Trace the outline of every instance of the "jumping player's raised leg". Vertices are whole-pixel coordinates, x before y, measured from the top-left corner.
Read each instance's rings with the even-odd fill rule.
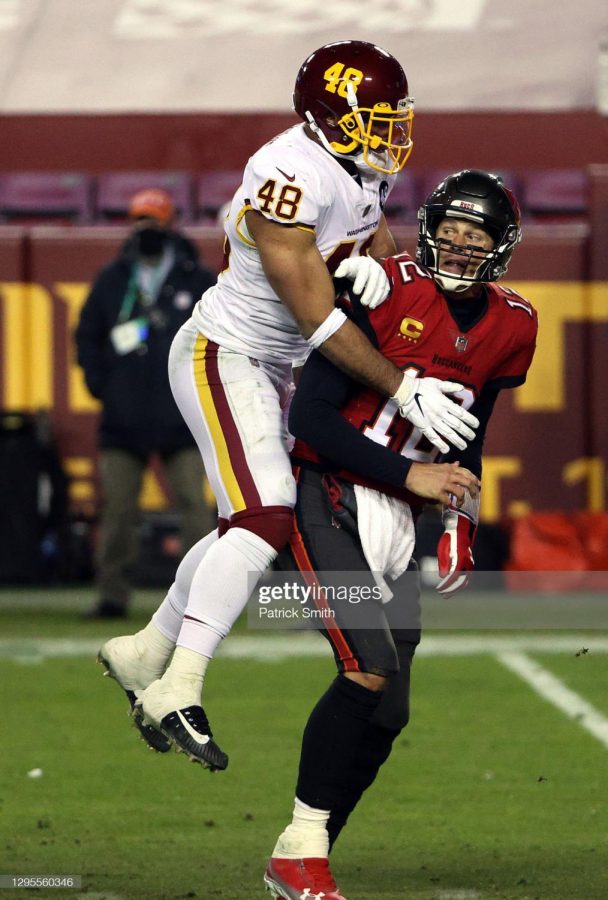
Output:
[[[224,768],[228,761],[212,740],[209,725],[201,705],[202,682],[210,658],[244,608],[258,581],[289,538],[292,508],[295,502],[295,486],[287,452],[283,409],[291,391],[289,367],[265,364],[222,348],[207,339],[191,326],[185,326],[175,339],[170,360],[170,377],[175,399],[198,444],[212,489],[217,499],[219,516],[229,524],[225,532],[209,546],[194,572],[173,658],[161,679],[151,684],[141,696],[141,716],[193,759],[213,768]]]

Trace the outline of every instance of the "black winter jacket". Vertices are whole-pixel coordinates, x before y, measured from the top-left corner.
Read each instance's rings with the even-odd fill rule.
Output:
[[[170,346],[175,333],[190,316],[202,293],[215,282],[215,276],[199,264],[197,250],[189,240],[173,232],[170,237],[175,253],[175,261],[161,288],[156,304],[155,320],[161,324],[151,325],[145,346],[123,355],[116,354],[110,339],[110,332],[117,323],[136,259],[134,239],[127,241],[114,261],[100,271],[82,310],[75,336],[79,363],[83,369],[87,385],[91,393],[103,403],[100,424],[100,446],[107,448],[121,448],[145,457],[154,450],[165,455],[195,443],[173,399],[169,384],[167,366]],[[129,318],[147,315],[138,298]]]

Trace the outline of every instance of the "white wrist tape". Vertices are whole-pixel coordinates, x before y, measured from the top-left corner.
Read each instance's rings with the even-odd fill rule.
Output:
[[[335,308],[307,340],[307,342],[313,349],[317,349],[342,327],[342,326],[348,319],[342,310]]]
[[[473,524],[477,525],[479,521],[480,505],[480,492],[478,491],[476,497],[472,498],[467,490],[465,490],[464,500],[461,507],[457,507],[456,502],[456,498],[450,494],[451,499],[449,507],[444,507],[444,515],[450,511],[463,515],[470,520]]]
[[[401,383],[397,391],[390,399],[396,402],[399,408],[401,408],[407,405],[415,392],[417,382],[409,376],[404,375]]]

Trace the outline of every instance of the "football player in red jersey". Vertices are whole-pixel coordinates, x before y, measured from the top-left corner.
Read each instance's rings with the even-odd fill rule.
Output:
[[[371,785],[409,716],[409,672],[419,638],[417,581],[411,560],[415,537],[413,525],[425,502],[408,489],[440,453],[399,412],[394,403],[348,379],[317,352],[305,364],[290,414],[290,428],[298,439],[292,455],[299,488],[287,567],[299,569],[321,606],[329,607],[333,616],[320,618],[336,659],[339,674],[315,707],[304,730],[293,819],[277,841],[264,878],[275,897],[290,900],[319,895],[329,900],[344,900],[329,870],[328,853],[363,792]],[[449,177],[432,192],[419,212],[420,229],[416,261],[405,253],[384,261],[392,288],[390,299],[367,315],[359,305],[350,312],[380,351],[411,377],[457,379],[463,386],[456,397],[481,420],[477,435],[466,450],[447,453],[443,462],[458,462],[481,478],[481,452],[486,428],[500,390],[523,384],[533,356],[537,326],[535,309],[517,293],[494,283],[502,276],[521,234],[518,202],[495,175],[467,169]],[[443,508],[444,533],[439,542],[440,593],[449,595],[465,585],[473,565],[472,547],[478,518],[479,493],[471,489],[460,506],[449,497]],[[334,586],[330,572],[355,572],[374,600],[353,605],[329,591]]]

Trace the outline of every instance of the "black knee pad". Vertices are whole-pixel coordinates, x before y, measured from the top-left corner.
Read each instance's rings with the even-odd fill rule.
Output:
[[[382,699],[374,714],[373,723],[390,731],[400,731],[408,725],[410,714],[410,705],[409,701],[410,689],[410,668],[417,644],[417,637],[414,641],[395,641],[400,667],[399,671],[391,675],[383,693]]]

